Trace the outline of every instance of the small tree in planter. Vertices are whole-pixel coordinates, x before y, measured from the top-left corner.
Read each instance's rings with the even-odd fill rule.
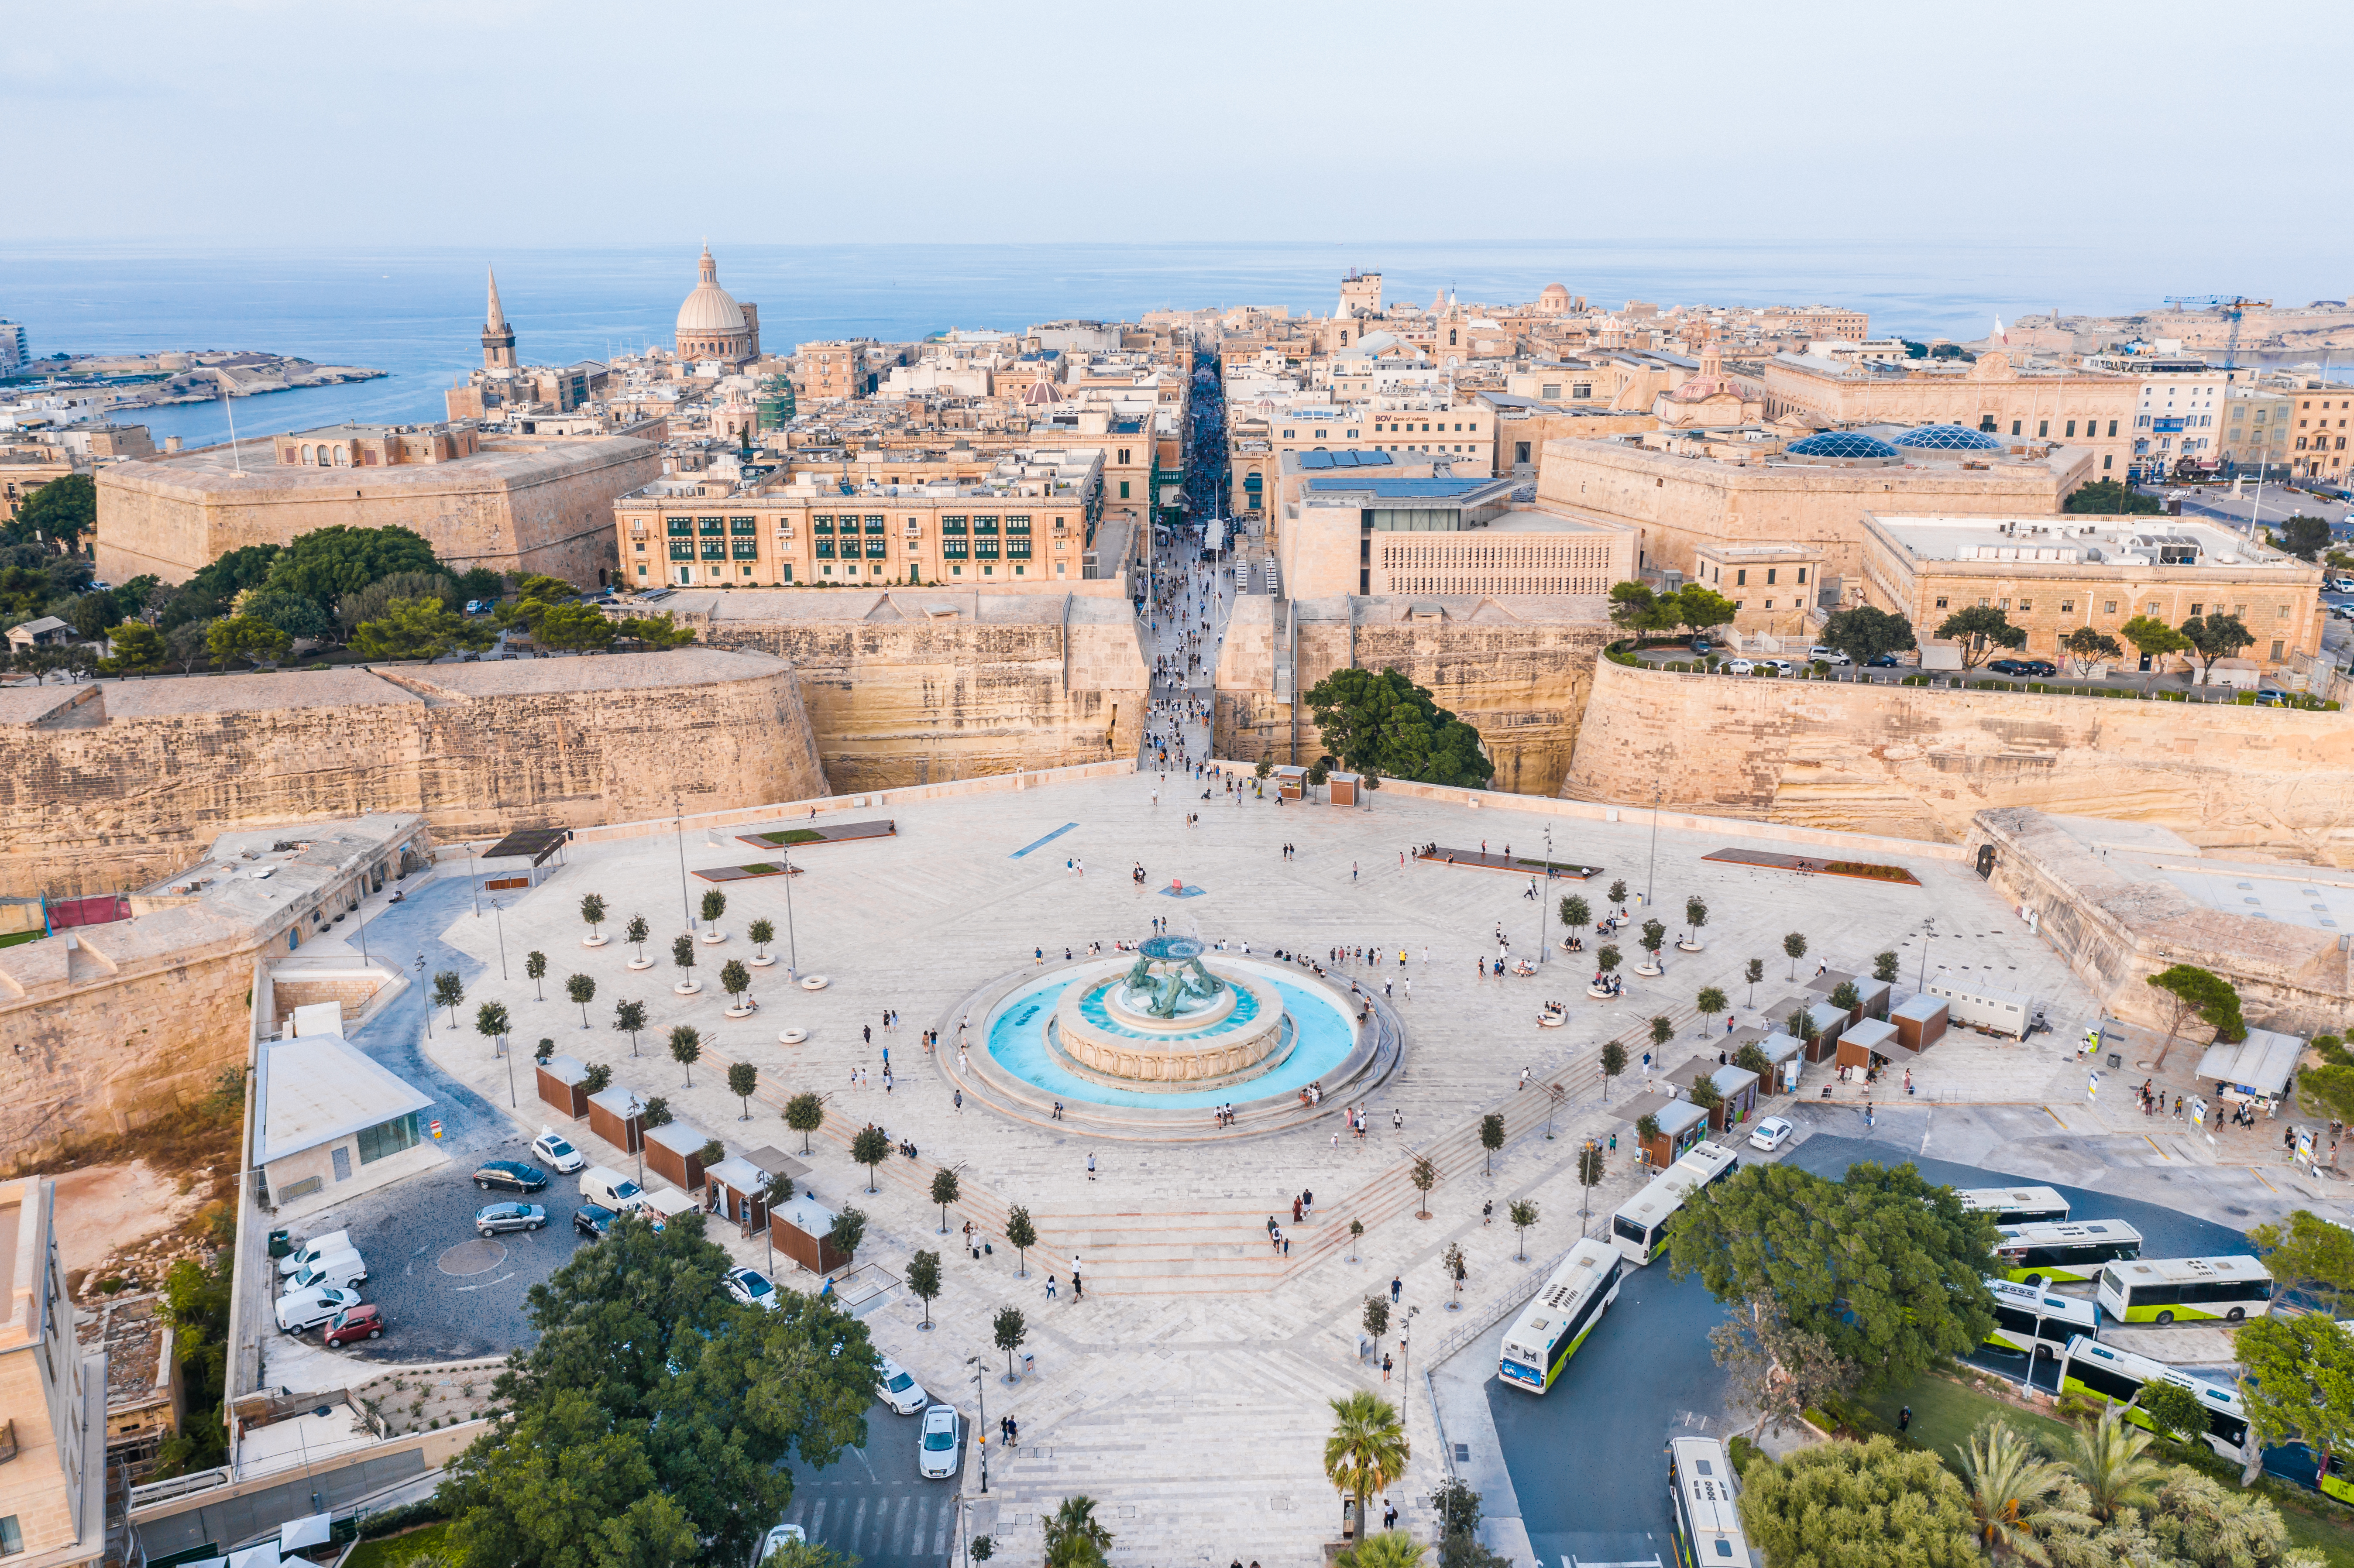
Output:
[[[695,962],[693,939],[691,936],[682,934],[673,940],[672,948],[674,966],[681,971],[681,979],[674,987],[674,992],[683,995],[696,994],[701,989],[700,983],[694,976]]]
[[[1352,1253],[1350,1261],[1356,1261],[1356,1248],[1365,1229],[1361,1219],[1352,1217],[1350,1224],[1350,1232],[1352,1239]]]
[[[632,1058],[638,1056],[637,1035],[647,1025],[646,1005],[642,1001],[626,1000],[616,1002],[614,1030],[626,1033],[631,1036]]]
[[[891,1143],[886,1132],[871,1124],[862,1129],[854,1139],[851,1151],[854,1161],[868,1168],[870,1174],[867,1192],[871,1194],[876,1191],[874,1172],[892,1153]]]
[[[1443,1268],[1452,1286],[1452,1293],[1447,1307],[1447,1310],[1460,1310],[1460,1293],[1468,1275],[1467,1261],[1459,1244],[1450,1243],[1442,1255],[1440,1261]]]
[[[1006,1381],[1010,1385],[1013,1381],[1013,1354],[1026,1340],[1026,1327],[1023,1315],[1017,1308],[1004,1307],[997,1313],[993,1324],[993,1340],[997,1347],[1005,1351],[1008,1357]]]
[[[726,941],[726,936],[717,924],[724,915],[727,903],[725,892],[714,886],[705,892],[699,904],[702,917],[707,928],[703,935],[703,940],[709,945]]]
[[[650,1131],[671,1123],[673,1118],[665,1097],[651,1097],[642,1104],[640,1124],[642,1129]]]
[[[1410,1181],[1421,1196],[1416,1217],[1426,1219],[1430,1217],[1426,1208],[1428,1193],[1436,1184],[1437,1174],[1436,1166],[1427,1156],[1416,1154],[1410,1173]]]
[[[1559,901],[1558,913],[1566,930],[1572,933],[1581,932],[1591,917],[1591,910],[1587,901],[1580,895],[1564,895]]]
[[[846,1207],[838,1213],[826,1238],[833,1247],[846,1257],[854,1257],[864,1234],[865,1217],[863,1212],[854,1207]]]
[[[671,1054],[685,1070],[685,1086],[692,1087],[691,1068],[701,1054],[701,1042],[698,1031],[692,1026],[683,1024],[673,1027],[669,1038]]]
[[[431,1004],[436,1007],[447,1008],[450,1012],[451,1028],[456,1028],[455,1008],[461,1004],[465,997],[465,990],[459,973],[453,970],[438,971],[433,980],[431,992]]]
[[[812,1091],[804,1091],[792,1097],[786,1106],[783,1116],[790,1128],[802,1132],[804,1139],[804,1156],[810,1154],[810,1136],[822,1125],[824,1115],[822,1097]]]
[[[1655,1054],[1670,1042],[1673,1035],[1673,1024],[1666,1015],[1655,1015],[1649,1022],[1649,1027],[1655,1048]]]
[[[1017,1277],[1026,1277],[1026,1248],[1037,1244],[1037,1234],[1025,1207],[1017,1205],[1010,1209],[1004,1230],[1005,1237],[1017,1250]]]
[[[649,939],[651,929],[648,921],[641,915],[633,915],[625,927],[624,938],[636,950],[636,957],[630,962],[629,967],[634,969],[642,969],[651,966],[651,960],[646,959],[643,951],[643,944]]]
[[[723,1162],[727,1157],[723,1140],[714,1138],[707,1140],[697,1152],[697,1160],[706,1171]]]
[[[1377,1345],[1385,1335],[1390,1320],[1390,1303],[1381,1297],[1375,1296],[1364,1298],[1362,1320],[1366,1330]]]
[[[751,962],[754,967],[770,967],[775,961],[767,952],[767,945],[775,939],[773,923],[762,916],[750,922],[748,927],[748,937],[756,943],[756,954]]]
[[[1525,1231],[1539,1222],[1539,1207],[1532,1200],[1518,1199],[1511,1202],[1508,1210],[1508,1222],[1516,1229],[1516,1261],[1525,1261]]]
[[[553,1056],[555,1050],[555,1040],[543,1036],[535,1051],[535,1058],[537,1065],[545,1066]]]
[[[907,1281],[909,1291],[924,1303],[924,1319],[918,1328],[928,1332],[932,1328],[928,1314],[929,1303],[941,1293],[940,1255],[933,1251],[918,1250],[912,1255],[907,1273]]]
[[[1702,951],[1699,932],[1708,923],[1709,912],[1707,905],[1698,896],[1688,898],[1685,912],[1690,931],[1688,938],[1678,945],[1682,951]]]
[[[583,942],[583,946],[592,948],[602,947],[607,941],[599,929],[607,917],[608,908],[606,902],[600,895],[592,893],[584,896],[579,906],[582,920],[590,927],[590,934]]]
[[[509,1031],[510,1023],[508,1010],[498,1002],[484,1002],[478,1010],[476,1022],[477,1033],[493,1043],[495,1054],[498,1048],[497,1042]]]
[[[754,1008],[745,994],[748,991],[751,979],[748,969],[742,961],[732,959],[722,967],[720,980],[722,988],[730,999],[726,1015],[734,1017],[748,1016]]]
[[[1897,980],[1899,969],[1899,958],[1895,950],[1885,950],[1874,956],[1874,979],[1882,982],[1893,984]]]
[[[1591,1213],[1590,1194],[1593,1188],[1600,1184],[1606,1175],[1606,1153],[1600,1144],[1590,1139],[1579,1151],[1577,1162],[1577,1177],[1582,1189],[1581,1218],[1589,1217]]]
[[[1861,992],[1853,982],[1843,980],[1830,991],[1829,999],[1832,1006],[1850,1012],[1861,1004]]]
[[[1604,1076],[1606,1101],[1610,1080],[1624,1073],[1628,1065],[1628,1055],[1625,1046],[1615,1038],[1604,1044],[1599,1055],[1599,1062]]]
[[[930,1199],[940,1208],[940,1234],[948,1234],[946,1209],[960,1200],[960,1185],[955,1171],[943,1169],[936,1172],[930,1186]]]
[[[739,1120],[748,1121],[748,1097],[758,1087],[758,1069],[753,1064],[739,1061],[730,1064],[727,1072],[727,1085],[729,1092],[737,1096],[742,1108]]]
[[[536,950],[527,953],[525,968],[527,975],[535,983],[535,1000],[545,1001],[544,993],[541,989],[541,983],[548,969],[548,961],[545,954]]]
[[[575,973],[566,980],[566,991],[569,1000],[580,1006],[583,1021],[581,1027],[585,1030],[589,1027],[586,1008],[595,996],[597,988],[594,979],[585,974]]]
[[[1596,955],[1596,964],[1606,981],[1620,964],[1622,960],[1621,951],[1614,945],[1606,945]]]
[[[1623,907],[1628,894],[1628,885],[1622,880],[1615,880],[1608,890],[1608,899],[1612,907],[1616,909]]]
[[[1483,1150],[1484,1174],[1492,1176],[1492,1156],[1504,1147],[1506,1139],[1505,1122],[1501,1114],[1490,1112],[1482,1117],[1479,1126],[1479,1140]]]
[[[1744,972],[1744,979],[1749,989],[1746,1005],[1755,1006],[1755,986],[1763,980],[1765,970],[1765,961],[1759,959],[1751,959],[1747,963]]]
[[[1783,940],[1783,949],[1790,961],[1789,979],[1795,980],[1795,969],[1797,961],[1804,957],[1808,949],[1808,940],[1802,933],[1794,931],[1786,935]]]
[[[1705,1020],[1712,1022],[1714,1016],[1728,1010],[1729,1000],[1722,990],[1713,986],[1702,988],[1696,998],[1696,1005]]]
[[[1649,1157],[1649,1145],[1660,1137],[1660,1128],[1655,1114],[1647,1112],[1637,1119],[1636,1129],[1638,1140],[1644,1147],[1645,1156]]]
[[[1642,926],[1638,942],[1647,953],[1645,964],[1638,967],[1638,972],[1653,975],[1664,972],[1659,959],[1659,952],[1664,944],[1666,930],[1663,923],[1656,919],[1648,919]]]

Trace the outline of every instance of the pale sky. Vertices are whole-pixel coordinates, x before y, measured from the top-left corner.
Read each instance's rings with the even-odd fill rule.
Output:
[[[0,239],[43,243],[553,246],[711,237],[715,242],[1664,239],[1785,241],[1950,232],[1956,239],[2180,248],[2185,286],[2348,291],[2345,79],[2354,5],[2255,3],[1712,4],[1210,1],[1180,5],[864,2],[823,5],[567,0],[0,0],[0,91],[16,172]]]

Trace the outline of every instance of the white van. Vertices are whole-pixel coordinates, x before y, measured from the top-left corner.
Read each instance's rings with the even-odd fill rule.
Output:
[[[579,1191],[585,1201],[621,1213],[636,1212],[645,1203],[645,1192],[637,1184],[620,1173],[600,1165],[592,1165],[584,1170],[580,1177]]]
[[[288,1294],[318,1286],[345,1287],[356,1286],[367,1278],[366,1267],[360,1255],[347,1247],[338,1252],[329,1253],[305,1265],[285,1284]]]
[[[327,1255],[353,1249],[347,1231],[338,1231],[309,1239],[303,1245],[279,1260],[278,1270],[281,1277],[293,1275],[308,1265]]]

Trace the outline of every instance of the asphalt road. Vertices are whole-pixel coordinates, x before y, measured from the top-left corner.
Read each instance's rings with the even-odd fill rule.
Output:
[[[957,1529],[958,1478],[925,1479],[916,1470],[920,1416],[900,1416],[878,1402],[867,1411],[867,1446],[847,1450],[836,1463],[822,1469],[794,1460],[790,1466],[796,1490],[784,1518],[803,1527],[811,1542],[855,1555],[868,1568],[941,1568],[962,1543]],[[969,1411],[967,1440],[960,1463],[970,1450]]]
[[[1707,1334],[1724,1316],[1697,1278],[1672,1282],[1664,1262],[1628,1271],[1618,1297],[1551,1393],[1534,1397],[1488,1379],[1488,1402],[1526,1528],[1541,1562],[1574,1567],[1673,1562],[1662,1446],[1670,1436],[1724,1436],[1723,1377],[1711,1354]],[[2153,1204],[2060,1186],[2076,1216],[2121,1218],[2143,1232],[2147,1255],[2199,1255],[2243,1251],[2246,1238],[2237,1231]],[[1743,1148],[1744,1160],[1778,1159],[1836,1180],[1855,1161],[1914,1162],[1928,1179],[1961,1186],[2049,1184],[2007,1172],[1911,1157],[1889,1143],[1817,1131],[1772,1157]],[[2022,1366],[2014,1359],[1983,1363],[2018,1377]],[[1804,1127],[1814,1118],[1802,1107],[1789,1114]]]
[[[390,1326],[384,1339],[335,1353],[377,1361],[427,1361],[500,1356],[532,1340],[523,1312],[525,1293],[585,1244],[570,1225],[578,1179],[558,1177],[538,1194],[478,1191],[470,1174],[484,1160],[504,1158],[534,1162],[525,1138],[494,1107],[435,1066],[424,1054],[426,1011],[415,959],[424,957],[426,980],[442,969],[457,969],[472,992],[481,965],[440,942],[437,934],[469,908],[468,888],[457,882],[423,883],[400,905],[371,916],[366,931],[370,952],[405,963],[414,983],[354,1038],[357,1047],[435,1097],[423,1118],[440,1120],[449,1164],[311,1215],[295,1227],[298,1237],[347,1228],[371,1271],[362,1297],[383,1307]],[[482,1245],[472,1227],[472,1215],[485,1203],[510,1200],[537,1202],[549,1209],[550,1224],[539,1233],[507,1233]],[[461,1005],[460,1026],[472,1049],[483,1048],[471,1031],[470,1007]],[[449,1028],[446,1009],[432,1023],[437,1032]],[[528,1078],[518,1076],[518,1094],[531,1093]],[[520,1075],[532,1069],[527,1053],[517,1065]]]

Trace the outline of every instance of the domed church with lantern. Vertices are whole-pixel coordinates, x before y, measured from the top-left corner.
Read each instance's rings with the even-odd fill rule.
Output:
[[[706,245],[699,260],[699,282],[683,302],[676,318],[676,353],[682,361],[717,361],[734,367],[758,359],[760,355],[757,304],[737,302],[717,282],[716,261]]]

